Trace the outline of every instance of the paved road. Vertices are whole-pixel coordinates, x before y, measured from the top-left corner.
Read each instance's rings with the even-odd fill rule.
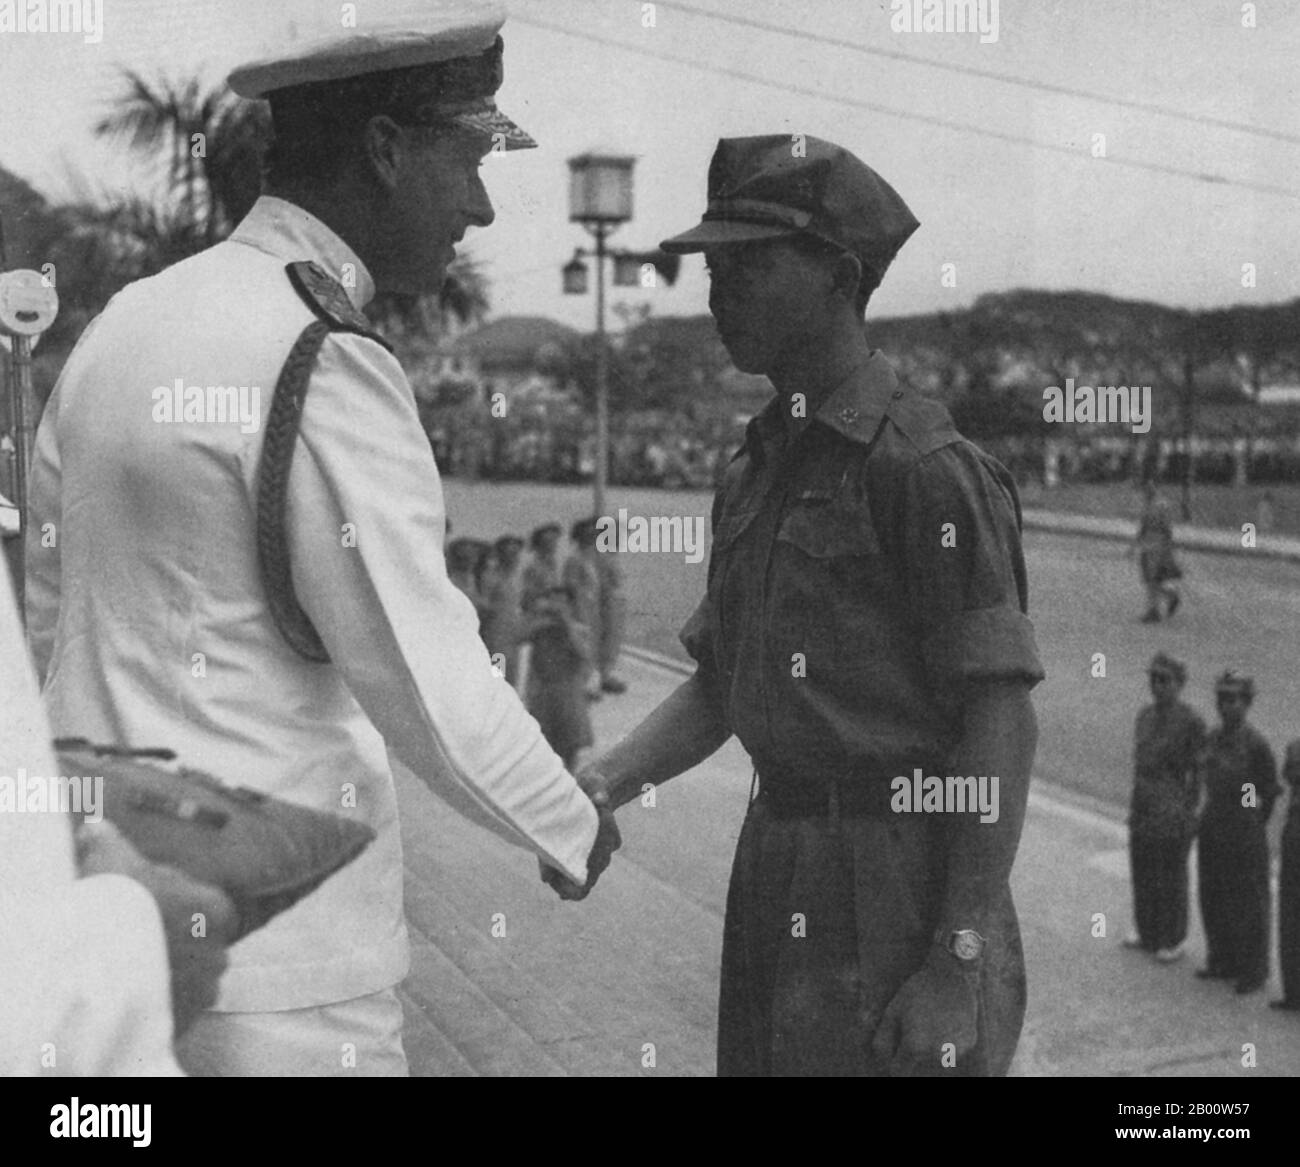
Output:
[[[1183,696],[1213,723],[1213,678],[1226,667],[1242,668],[1256,678],[1258,694],[1250,717],[1280,755],[1286,742],[1300,734],[1300,566],[1276,560],[1184,552],[1186,601],[1172,621],[1151,626],[1138,622],[1145,603],[1135,567],[1119,543],[1032,532],[1025,537],[1032,592],[1032,614],[1049,679],[1034,691],[1041,729],[1037,772],[1041,776],[1122,805],[1130,783],[1133,723],[1139,706],[1149,698],[1144,670],[1155,651],[1164,650],[1188,663],[1190,677]],[[1106,677],[1092,676],[1094,654],[1105,655]]]

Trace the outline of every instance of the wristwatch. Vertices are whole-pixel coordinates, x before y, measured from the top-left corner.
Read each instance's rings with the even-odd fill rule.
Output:
[[[941,946],[963,965],[972,966],[980,959],[987,943],[986,939],[973,929],[955,930],[946,934],[941,931],[935,935],[935,942]]]

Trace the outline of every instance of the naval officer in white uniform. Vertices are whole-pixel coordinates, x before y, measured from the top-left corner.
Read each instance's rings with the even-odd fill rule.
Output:
[[[358,13],[360,25],[234,71],[230,85],[244,97],[269,97],[276,140],[264,196],[227,241],[123,290],[86,331],[50,399],[37,436],[27,557],[30,643],[55,733],[140,746],[165,746],[214,775],[323,810],[360,816],[379,833],[367,853],[302,902],[232,948],[217,1007],[198,1020],[178,1048],[182,1067],[199,1074],[406,1074],[397,986],[408,970],[401,848],[388,750],[462,815],[538,856],[559,877],[583,885],[601,872],[618,840],[612,818],[578,788],[505,681],[494,674],[471,603],[448,581],[442,555],[445,515],[440,481],[406,376],[359,312],[377,291],[436,292],[463,232],[494,217],[477,168],[488,151],[535,145],[493,102],[502,77],[499,5],[421,4],[418,26],[385,21],[374,3]],[[268,432],[284,439],[271,457]]]

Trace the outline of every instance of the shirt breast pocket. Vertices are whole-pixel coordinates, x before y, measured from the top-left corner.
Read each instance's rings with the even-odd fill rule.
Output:
[[[798,492],[791,497],[777,535],[779,541],[793,545],[802,554],[814,560],[833,560],[845,557],[880,557],[881,551],[869,510],[865,505],[853,505],[837,494],[811,489]]]
[[[773,613],[777,638],[790,637],[789,651],[805,653],[809,677],[830,680],[869,666],[882,647],[881,597],[887,593],[888,567],[867,506],[840,495],[813,490],[792,494],[777,533],[777,557],[773,578]]]

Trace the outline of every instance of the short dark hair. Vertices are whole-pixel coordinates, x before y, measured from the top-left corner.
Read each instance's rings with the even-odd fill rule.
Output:
[[[363,130],[375,116],[388,116],[399,125],[419,127],[431,132],[451,132],[453,125],[418,123],[402,94],[409,88],[408,70],[393,70],[336,81],[308,84],[275,91],[269,95],[273,140],[264,164],[264,182],[269,190],[304,185],[330,185],[354,164],[361,149]]]

